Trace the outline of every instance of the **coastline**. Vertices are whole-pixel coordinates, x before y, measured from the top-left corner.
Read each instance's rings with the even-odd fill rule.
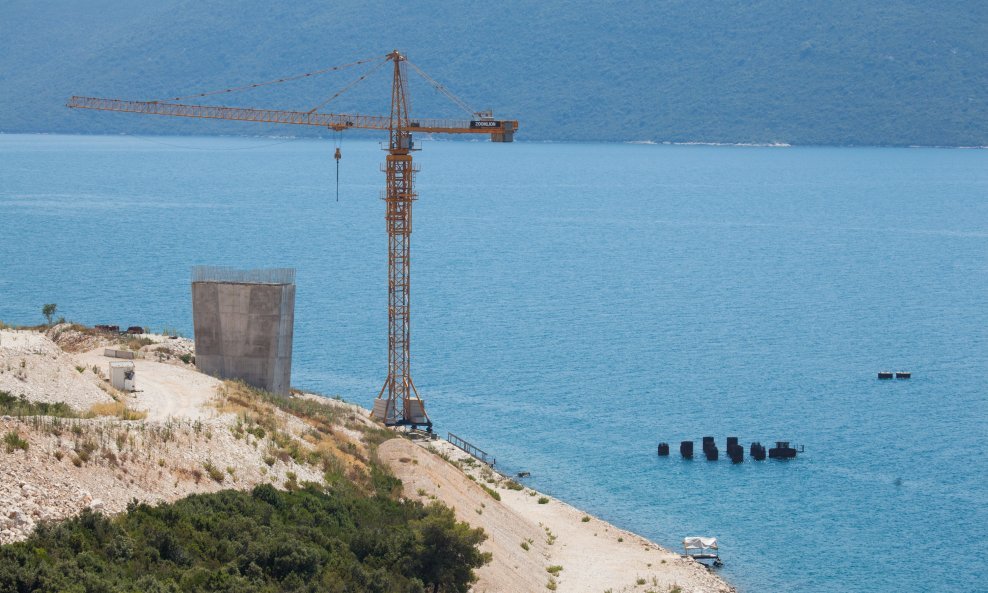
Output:
[[[445,441],[413,441],[395,438],[382,445],[378,453],[403,483],[403,495],[426,502],[437,500],[454,509],[458,519],[483,528],[490,538],[481,548],[494,554],[492,563],[478,570],[479,579],[473,589],[477,593],[514,593],[553,590],[576,593],[663,592],[730,593],[736,590],[714,572],[696,561],[664,548],[635,533],[621,529],[552,496],[514,483]]]
[[[134,355],[140,391],[127,395],[110,388],[99,369],[108,363],[102,352],[107,340],[61,325],[42,333],[34,330],[0,330],[0,389],[27,402],[65,403],[89,414],[63,419],[41,415],[0,416],[0,431],[19,434],[26,448],[4,452],[0,478],[0,545],[25,539],[37,523],[71,517],[86,509],[110,513],[122,513],[133,498],[148,503],[169,502],[194,494],[232,488],[244,490],[266,482],[286,488],[298,482],[322,480],[320,469],[290,456],[271,457],[272,435],[264,438],[243,425],[243,394],[230,394],[230,385],[199,372],[181,357],[194,350],[191,340],[150,335]],[[474,593],[515,593],[554,590],[570,593],[663,592],[728,593],[735,590],[709,569],[628,531],[620,529],[558,499],[517,484],[443,441],[380,436],[383,430],[368,418],[371,412],[357,405],[303,392],[294,397],[313,400],[338,411],[341,424],[334,429],[333,441],[312,442],[310,424],[279,411],[281,430],[298,438],[298,446],[315,453],[332,449],[348,476],[357,476],[373,453],[402,481],[402,496],[428,504],[438,501],[454,509],[458,519],[485,530],[488,537],[481,550],[492,552],[493,560],[479,571]],[[377,430],[379,446],[366,439]]]

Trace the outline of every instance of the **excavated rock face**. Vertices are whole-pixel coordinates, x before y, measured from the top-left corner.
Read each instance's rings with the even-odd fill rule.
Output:
[[[44,335],[62,350],[66,352],[81,352],[91,350],[98,347],[110,346],[120,341],[120,337],[75,324],[62,323],[49,328]]]
[[[108,388],[104,375],[92,369],[105,369],[110,359],[102,355],[107,340],[67,326],[59,336],[60,326],[47,331],[52,337],[38,332],[0,330],[0,390],[30,402],[67,403],[80,417],[22,416],[0,415],[0,439],[13,432],[25,446],[7,446],[0,440],[0,544],[25,539],[39,522],[70,517],[86,509],[112,513],[124,511],[131,499],[151,503],[175,500],[196,493],[213,492],[225,488],[248,489],[265,482],[281,487],[289,483],[322,482],[325,470],[320,452],[329,447],[340,454],[341,467],[349,473],[354,467],[345,463],[346,456],[367,455],[360,428],[372,425],[365,411],[346,403],[304,394],[335,410],[339,421],[315,438],[313,425],[267,403],[246,415],[228,396],[222,406],[219,392],[227,393],[234,388],[199,372],[181,356],[193,352],[192,341],[151,335],[140,336],[152,342],[137,349],[138,385],[142,392],[124,394]],[[73,346],[93,346],[84,352],[64,352],[52,338]],[[146,414],[144,420],[122,419],[114,415],[121,410]],[[263,416],[273,424],[262,431],[256,421]]]
[[[60,347],[44,335],[31,331],[18,331],[0,330],[0,390],[16,397],[23,396],[31,401],[52,403],[63,402],[81,412],[95,404],[112,402],[112,398],[93,380],[92,369],[83,368],[80,373],[71,354],[63,352]]]

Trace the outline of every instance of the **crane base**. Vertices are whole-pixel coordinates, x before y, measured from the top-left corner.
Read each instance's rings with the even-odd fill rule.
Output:
[[[424,431],[431,434],[433,426],[431,422],[417,423],[405,420],[399,420],[394,422],[385,422],[385,426],[390,427],[408,427],[412,430],[419,430],[421,426],[426,430]]]
[[[424,411],[424,401],[417,399],[409,399],[405,406],[405,414],[409,418],[403,418],[395,408],[395,402],[384,397],[375,399],[372,413],[372,417],[390,427],[397,427],[406,426],[416,429],[420,427],[425,427],[427,432],[431,432],[433,424]]]

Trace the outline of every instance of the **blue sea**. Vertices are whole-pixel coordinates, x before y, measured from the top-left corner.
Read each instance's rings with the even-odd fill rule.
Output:
[[[985,591],[988,562],[988,150],[884,148],[772,148],[602,144],[450,142],[425,140],[415,158],[421,164],[412,243],[412,373],[439,432],[452,431],[492,453],[503,471],[530,471],[528,484],[674,549],[686,534],[720,538],[724,577],[744,592]],[[337,202],[332,142],[284,138],[0,136],[0,319],[9,323],[40,324],[42,303],[54,302],[67,318],[81,322],[173,328],[191,336],[190,269],[197,264],[298,269],[293,384],[370,407],[386,373],[386,248],[380,142],[344,139]],[[681,461],[677,443],[715,435],[723,457],[727,435],[764,443],[785,439],[806,449],[792,462]],[[877,381],[879,370],[911,370],[912,380]],[[673,445],[670,458],[655,455],[660,440]]]

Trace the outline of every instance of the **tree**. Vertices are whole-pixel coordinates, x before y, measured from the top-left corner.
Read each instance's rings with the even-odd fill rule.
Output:
[[[466,593],[477,578],[472,569],[481,567],[491,560],[491,554],[479,551],[479,545],[488,538],[481,528],[472,529],[466,522],[457,522],[453,511],[446,507],[434,505],[426,517],[412,523],[412,529],[415,534],[419,569],[417,573],[424,583],[431,586],[432,593]]]
[[[47,320],[48,325],[52,325],[52,318],[57,311],[57,304],[53,303],[49,303],[44,305],[42,309],[43,314]]]

